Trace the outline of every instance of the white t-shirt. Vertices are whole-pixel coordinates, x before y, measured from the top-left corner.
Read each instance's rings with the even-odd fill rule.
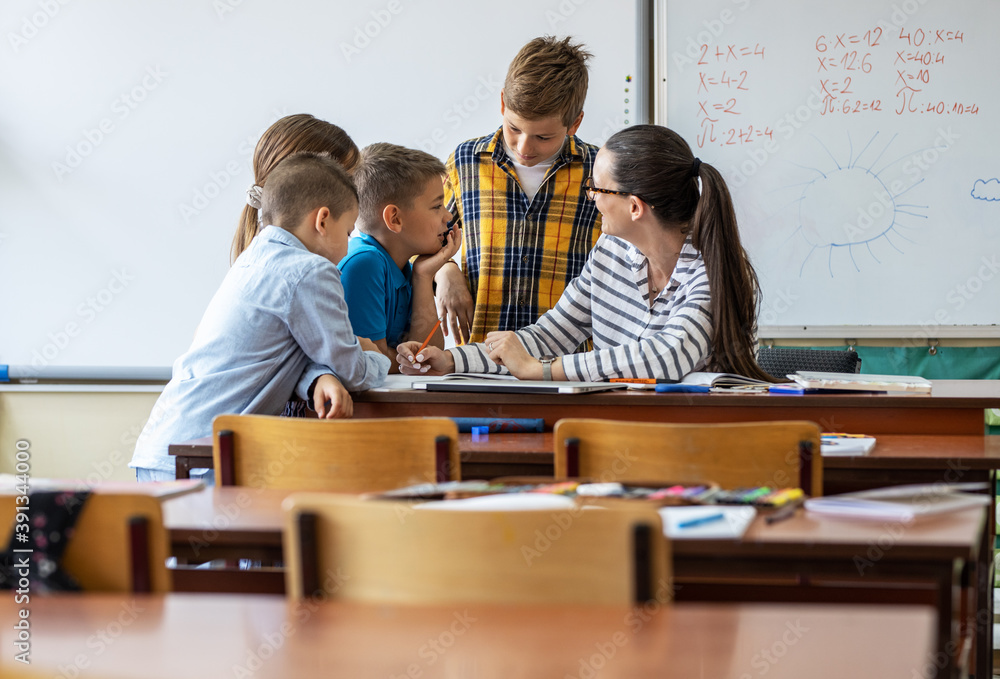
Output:
[[[561,152],[562,148],[554,155],[530,167],[520,164],[515,160],[516,156],[504,141],[504,148],[514,167],[519,183],[530,201],[534,196],[540,187],[547,172]]]

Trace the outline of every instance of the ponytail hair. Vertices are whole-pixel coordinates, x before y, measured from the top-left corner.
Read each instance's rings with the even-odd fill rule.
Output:
[[[256,145],[253,157],[254,187],[263,187],[270,173],[283,159],[297,152],[327,153],[351,174],[361,158],[359,149],[343,129],[309,114],[295,114],[279,119],[266,130]],[[243,208],[231,248],[231,261],[235,260],[250,244],[261,226],[259,209],[247,203]]]
[[[714,167],[695,158],[689,146],[678,134],[667,128],[654,125],[637,125],[620,130],[606,142],[604,148],[612,154],[611,174],[620,189],[638,197],[653,208],[652,212],[666,229],[676,229],[690,235],[694,247],[701,252],[709,281],[712,304],[713,324],[712,349],[709,370],[717,372],[731,372],[768,381],[775,381],[756,362],[756,322],[759,303],[759,283],[755,272],[741,243],[732,199],[724,180]]]

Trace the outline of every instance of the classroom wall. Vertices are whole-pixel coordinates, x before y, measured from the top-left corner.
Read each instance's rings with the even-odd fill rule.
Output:
[[[159,392],[114,391],[90,392],[51,391],[0,391],[0,473],[14,473],[14,457],[18,440],[28,440],[31,454],[31,475],[35,477],[79,478],[90,481],[134,479],[134,471],[128,468],[136,439],[146,421]]]

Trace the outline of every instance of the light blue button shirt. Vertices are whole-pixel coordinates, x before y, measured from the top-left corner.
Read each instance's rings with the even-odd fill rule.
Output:
[[[167,451],[168,445],[211,435],[213,417],[222,414],[279,414],[293,392],[304,399],[309,386],[320,375],[334,373],[348,391],[360,391],[382,385],[390,367],[389,359],[380,353],[362,351],[350,324],[338,269],[324,257],[311,253],[290,232],[268,225],[234,263],[208,307],[189,350],[174,363],[171,381],[165,386],[137,442],[130,467],[172,471],[176,466]]]

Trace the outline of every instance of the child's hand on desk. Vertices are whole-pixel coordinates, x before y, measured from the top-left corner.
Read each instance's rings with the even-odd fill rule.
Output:
[[[330,373],[317,378],[313,393],[313,407],[320,419],[328,419],[351,418],[353,414],[353,401],[350,395],[337,378]]]
[[[440,375],[453,372],[455,367],[454,358],[450,352],[428,345],[421,350],[421,343],[416,341],[410,341],[399,344],[397,348],[397,360],[401,373],[408,375]]]

